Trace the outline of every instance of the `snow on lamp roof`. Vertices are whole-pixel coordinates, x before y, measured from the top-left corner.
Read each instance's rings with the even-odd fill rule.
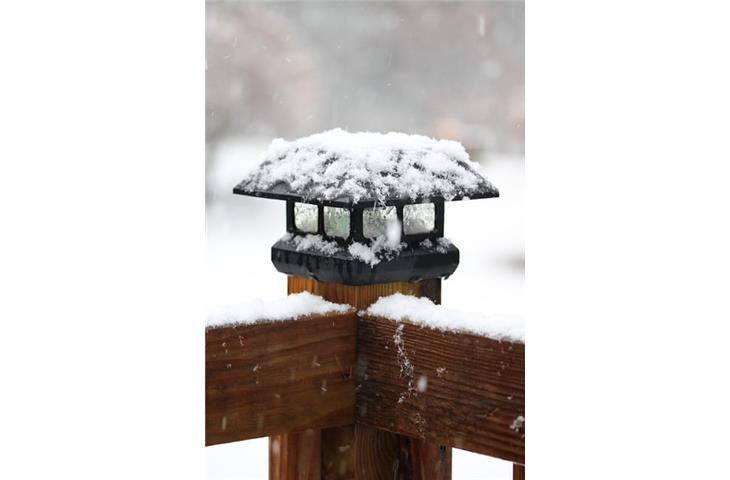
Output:
[[[365,206],[414,203],[436,199],[453,200],[496,197],[500,194],[484,175],[477,163],[470,160],[468,154],[459,142],[447,140],[437,140],[423,136],[392,132],[385,134],[368,132],[350,133],[338,128],[292,141],[275,139],[264,154],[261,163],[234,188],[234,193],[246,195],[340,206],[360,205]]]

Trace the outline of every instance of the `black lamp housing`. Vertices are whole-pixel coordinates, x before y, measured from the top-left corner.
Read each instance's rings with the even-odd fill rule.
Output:
[[[412,234],[408,235],[403,232],[403,204],[395,205],[397,217],[401,228],[401,241],[408,245],[395,255],[382,257],[380,262],[372,266],[352,256],[348,251],[348,247],[355,242],[367,244],[372,240],[365,237],[363,233],[363,212],[367,208],[359,204],[348,208],[350,216],[350,233],[347,239],[327,235],[324,226],[324,209],[325,205],[314,203],[318,208],[318,228],[316,233],[331,241],[337,242],[342,248],[336,254],[328,255],[313,251],[297,251],[296,243],[289,240],[281,240],[272,246],[272,261],[277,270],[285,274],[308,277],[324,282],[331,282],[352,285],[360,285],[404,281],[418,281],[423,279],[447,277],[455,271],[459,261],[459,250],[453,245],[444,246],[437,243],[443,236],[444,226],[444,201],[433,201],[435,211],[434,228],[429,233]],[[294,209],[295,201],[287,200],[286,208],[287,232],[293,235],[307,235],[313,233],[300,231],[295,226]],[[421,246],[422,242],[427,239],[431,240],[433,245],[438,245],[438,250]]]
[[[335,198],[312,197],[318,185],[310,185],[296,189],[292,188],[293,179],[273,182],[261,182],[260,177],[266,169],[277,162],[295,161],[289,156],[297,153],[298,147],[269,159],[234,188],[233,193],[242,195],[286,201],[286,228],[288,235],[274,244],[271,253],[272,262],[278,271],[290,275],[308,277],[323,282],[331,282],[349,285],[362,285],[449,277],[456,269],[459,262],[459,250],[444,238],[444,203],[450,201],[498,197],[500,192],[478,172],[475,165],[458,159],[450,159],[460,168],[471,173],[478,181],[468,189],[454,188],[448,198],[437,195],[427,197],[405,198],[396,194],[396,188],[386,193],[376,190],[368,179],[362,180],[361,188],[368,193],[362,198],[353,199],[346,195]],[[382,251],[378,256],[378,262],[367,263],[349,252],[355,242],[367,245],[374,240],[365,237],[363,230],[363,216],[367,209],[394,206],[401,230],[401,248],[396,252]],[[407,205],[434,204],[434,227],[426,233],[409,234],[405,233],[404,210]],[[326,235],[324,207],[338,207],[349,211],[349,236],[345,238]],[[316,231],[301,231],[296,226],[295,203],[317,205],[318,222]],[[312,248],[301,249],[301,240],[312,234],[319,235],[328,242],[336,242],[338,248],[324,251]],[[324,150],[316,153],[326,159],[321,168],[340,160]],[[446,173],[439,173],[441,182],[453,182]],[[402,161],[402,152],[394,152],[393,159],[395,163]],[[408,185],[404,178],[402,185]]]
[[[342,248],[332,255],[310,250],[298,251],[296,243],[289,239],[278,240],[272,247],[271,254],[272,263],[278,271],[285,274],[312,278],[319,281],[353,285],[361,285],[405,281],[413,282],[425,279],[449,277],[455,271],[459,263],[459,249],[452,244],[438,241],[444,237],[444,221],[445,199],[438,197],[417,200],[389,199],[384,205],[373,200],[362,201],[355,203],[343,199],[318,201],[305,199],[299,195],[273,191],[249,191],[239,184],[233,193],[249,196],[286,200],[286,231],[293,236],[304,236],[315,233],[339,244]],[[433,202],[435,214],[434,227],[429,233],[405,234],[401,229],[401,239],[407,246],[395,255],[385,256],[376,265],[371,265],[351,255],[347,247],[355,242],[367,244],[372,240],[363,236],[363,213],[365,209],[386,206],[394,206],[402,230],[404,225],[403,216],[404,206]],[[347,209],[350,215],[350,233],[347,239],[327,236],[324,226],[324,206],[334,206]],[[295,225],[295,202],[316,205],[318,210],[318,232],[306,232],[298,230]],[[484,198],[497,197],[499,193],[495,191],[482,192],[482,196],[469,198]],[[423,246],[424,240],[431,240],[432,247]]]

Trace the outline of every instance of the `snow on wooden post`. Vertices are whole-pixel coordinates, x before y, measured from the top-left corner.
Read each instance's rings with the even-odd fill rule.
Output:
[[[459,262],[459,251],[444,235],[444,201],[498,197],[500,192],[485,178],[478,164],[470,160],[461,143],[398,133],[350,133],[337,129],[290,142],[278,139],[273,142],[257,167],[234,188],[234,193],[286,201],[286,234],[272,246],[271,257],[276,270],[288,275],[288,294],[308,291],[330,301],[365,310],[382,297],[397,293],[427,298],[440,304],[441,280],[455,272]],[[400,407],[396,404],[378,402],[381,395],[397,393],[370,389],[375,383],[368,381],[369,369],[379,362],[386,362],[380,372],[386,379],[401,371],[393,389],[401,388],[403,356],[398,345],[382,354],[394,338],[378,337],[392,325],[394,321],[368,317],[357,322],[351,333],[359,338],[358,379],[350,424],[335,428],[307,417],[308,431],[277,434],[270,439],[270,479],[313,478],[342,479],[398,478],[451,479],[451,446],[461,446],[454,436],[442,430],[452,425],[442,422],[436,434],[414,416],[407,428],[390,420]],[[474,441],[476,451],[484,446],[485,452],[524,462],[514,435],[506,434],[506,445],[480,437]],[[502,427],[507,414],[487,412],[497,429]],[[329,391],[325,391],[314,409],[331,402]],[[322,455],[320,468],[309,468],[316,455]],[[439,349],[426,339],[417,348]],[[519,382],[517,359],[510,380]],[[448,389],[448,382],[433,381],[437,388]],[[421,388],[410,379],[406,390]],[[402,405],[414,407],[413,415],[423,415],[409,401]],[[473,442],[467,438],[462,443],[467,449]],[[458,413],[469,414],[467,405]],[[457,429],[460,435],[474,433]],[[428,351],[418,357],[428,358]],[[377,330],[380,321],[384,331]]]

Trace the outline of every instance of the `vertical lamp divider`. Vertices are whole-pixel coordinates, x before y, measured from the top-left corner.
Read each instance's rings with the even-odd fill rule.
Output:
[[[367,242],[363,234],[363,209],[355,207],[350,209],[350,230],[351,240],[355,242],[363,243]]]
[[[318,211],[318,234],[324,236],[325,234],[324,221],[324,207],[321,203],[317,205]]]
[[[404,227],[404,219],[403,210],[404,208],[402,204],[398,204],[397,206],[396,204],[396,213],[400,228],[400,236],[401,240],[404,239],[405,234]]]
[[[294,201],[286,201],[286,231],[290,233],[295,233],[295,226]]]
[[[444,222],[445,202],[442,200],[434,202],[435,218],[435,223],[433,232],[433,236],[437,239],[444,236]]]

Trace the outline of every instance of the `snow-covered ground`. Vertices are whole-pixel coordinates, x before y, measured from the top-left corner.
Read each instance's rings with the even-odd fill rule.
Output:
[[[494,155],[483,155],[472,159],[479,161],[491,182],[500,189],[500,198],[447,203],[445,217],[445,234],[461,251],[461,262],[453,276],[443,282],[442,303],[451,308],[504,317],[523,315],[524,263],[523,208],[524,180],[524,162],[522,157]],[[215,167],[207,173],[207,299],[210,306],[240,303],[256,299],[269,300],[280,298],[286,293],[286,278],[276,271],[270,261],[270,246],[285,233],[285,208],[283,202],[232,195],[232,189],[268,146],[268,142],[246,139],[233,139],[220,145],[211,155],[215,156]],[[208,479],[267,479],[267,438],[248,441],[206,448]],[[498,480],[511,478],[511,463],[454,449],[452,476],[456,479],[488,478]]]

